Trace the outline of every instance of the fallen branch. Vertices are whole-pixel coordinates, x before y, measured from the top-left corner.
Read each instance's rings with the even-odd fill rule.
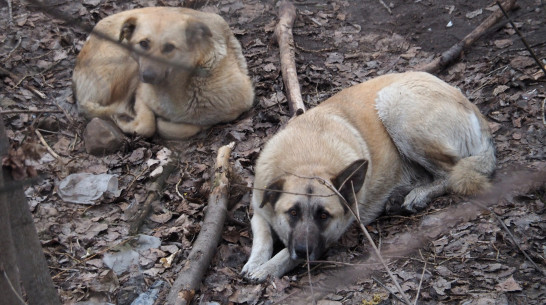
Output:
[[[175,162],[171,160],[167,164],[163,165],[163,171],[149,187],[148,189],[146,198],[142,206],[138,211],[132,220],[130,225],[129,234],[133,235],[137,234],[140,228],[150,213],[151,211],[153,202],[159,199],[161,193],[165,186],[165,183],[167,179],[176,167]]]
[[[35,133],[38,137],[40,141],[45,147],[50,154],[56,159],[59,159],[60,157],[48,144],[45,140],[41,133],[38,129],[34,129]]]
[[[431,62],[416,68],[416,70],[432,73],[441,70],[454,62],[462,55],[463,51],[471,45],[487,31],[491,27],[503,18],[503,12],[498,8],[494,13],[487,18],[477,27],[460,41]],[[506,0],[502,5],[507,11],[514,9],[516,1],[514,0]]]
[[[292,27],[296,17],[296,7],[289,1],[282,1],[279,8],[279,21],[275,29],[275,35],[279,46],[282,76],[286,89],[289,106],[290,115],[293,117],[305,113],[305,106],[302,99],[295,63],[295,56],[293,35],[292,31]]]
[[[0,74],[6,75],[10,77],[15,83],[20,83],[24,78],[19,76],[16,74],[4,68],[0,67]],[[47,97],[46,95],[37,89],[33,86],[29,84],[25,85],[29,90],[42,99],[46,99]]]
[[[546,69],[528,43],[517,27],[515,25],[507,13],[505,9],[499,1],[495,2],[500,9],[515,31],[520,38],[524,45],[535,61],[546,77]]]
[[[226,215],[228,200],[229,182],[228,178],[230,170],[229,159],[232,150],[234,146],[234,141],[229,144],[224,146],[219,149],[216,161],[211,193],[209,196],[208,205],[203,223],[200,232],[182,269],[178,274],[176,281],[173,284],[167,297],[166,304],[173,305],[182,305],[190,303],[199,287],[202,279],[215,253],[216,248],[220,240],[223,227]]]

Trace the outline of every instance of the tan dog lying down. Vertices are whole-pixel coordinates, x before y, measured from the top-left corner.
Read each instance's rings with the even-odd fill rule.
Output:
[[[281,276],[307,257],[311,260],[319,259],[327,247],[338,239],[352,222],[354,217],[332,188],[336,189],[354,207],[355,192],[362,224],[368,224],[384,210],[386,200],[394,193],[404,192],[405,198],[402,206],[411,211],[425,207],[430,200],[449,191],[464,194],[473,194],[488,186],[490,175],[494,172],[496,160],[491,135],[487,124],[475,105],[471,104],[459,91],[430,74],[419,72],[409,72],[382,76],[344,90],[290,122],[266,144],[256,164],[252,206],[255,211],[251,221],[253,236],[253,243],[250,257],[242,271],[246,277],[255,280],[263,280],[270,276]],[[286,247],[273,257],[273,230]]]
[[[164,138],[187,138],[217,123],[231,121],[252,107],[254,96],[253,87],[247,71],[247,66],[239,43],[224,20],[218,15],[185,8],[150,7],[122,12],[103,19],[95,27],[93,32],[100,32],[133,49],[133,51],[91,34],[78,56],[73,76],[73,87],[80,112],[89,117],[111,118],[124,132],[149,137],[157,131]]]

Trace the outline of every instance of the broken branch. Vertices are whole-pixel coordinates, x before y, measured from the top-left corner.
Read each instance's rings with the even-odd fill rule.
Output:
[[[279,21],[275,29],[275,35],[279,46],[282,76],[286,88],[290,114],[293,117],[305,113],[305,106],[302,99],[295,63],[295,56],[293,35],[292,31],[292,27],[296,17],[296,7],[289,1],[284,1],[280,3],[279,12]]]
[[[216,248],[220,240],[223,227],[226,215],[228,200],[229,182],[228,178],[230,170],[229,159],[230,155],[235,143],[231,143],[221,147],[218,152],[215,167],[215,172],[212,183],[212,190],[209,196],[208,204],[204,220],[200,232],[182,269],[178,274],[176,281],[173,284],[167,297],[166,304],[173,305],[178,305],[189,304],[199,287],[202,279],[215,253]]]
[[[502,5],[498,0],[496,3],[497,5],[511,25],[512,27],[520,38],[524,45],[531,55],[539,67],[543,72],[546,77],[546,70],[544,66],[540,61],[537,56],[528,43],[517,27],[515,25]]]
[[[145,220],[148,216],[152,208],[152,203],[159,199],[159,195],[164,188],[167,179],[176,167],[174,163],[171,159],[167,164],[163,165],[163,171],[149,187],[147,193],[145,201],[131,222],[129,232],[131,236],[137,234]]]
[[[497,9],[494,13],[487,18],[476,28],[459,42],[446,51],[439,57],[427,64],[420,66],[416,70],[432,73],[440,70],[448,66],[457,60],[462,55],[463,51],[471,45],[487,31],[491,27],[504,17],[501,10]],[[501,5],[507,10],[512,10],[515,6],[516,0],[507,0]]]

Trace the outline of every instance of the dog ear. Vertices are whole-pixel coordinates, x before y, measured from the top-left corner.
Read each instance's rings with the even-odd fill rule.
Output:
[[[200,47],[210,42],[210,38],[212,37],[212,33],[209,27],[205,23],[195,20],[188,20],[186,30],[186,42],[190,49],[193,49],[197,47]]]
[[[278,180],[269,185],[264,192],[262,201],[259,208],[263,208],[264,205],[269,202],[272,206],[273,207],[274,207],[276,202],[280,196],[285,182],[284,179],[278,179]]]
[[[352,204],[354,198],[353,195],[353,187],[355,194],[359,192],[363,185],[367,171],[368,165],[368,160],[360,159],[355,161],[339,173],[336,177],[332,178],[332,183],[349,204]]]
[[[136,18],[134,17],[129,17],[123,24],[120,31],[119,36],[119,42],[121,42],[124,40],[130,40],[131,37],[135,29],[136,25]]]

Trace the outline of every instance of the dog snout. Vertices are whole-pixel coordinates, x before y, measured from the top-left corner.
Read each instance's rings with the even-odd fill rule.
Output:
[[[295,227],[291,237],[290,246],[289,246],[292,259],[297,260],[306,260],[307,258],[310,260],[315,260],[320,253],[320,246],[322,237],[317,227],[311,223],[304,221]]]
[[[159,82],[159,78],[158,74],[154,71],[150,69],[146,69],[141,72],[141,78],[142,82],[146,83],[155,84]]]
[[[294,252],[298,260],[301,259],[307,259],[307,253],[309,253],[309,258],[312,259],[311,257],[313,256],[313,246],[305,243],[294,244]]]

